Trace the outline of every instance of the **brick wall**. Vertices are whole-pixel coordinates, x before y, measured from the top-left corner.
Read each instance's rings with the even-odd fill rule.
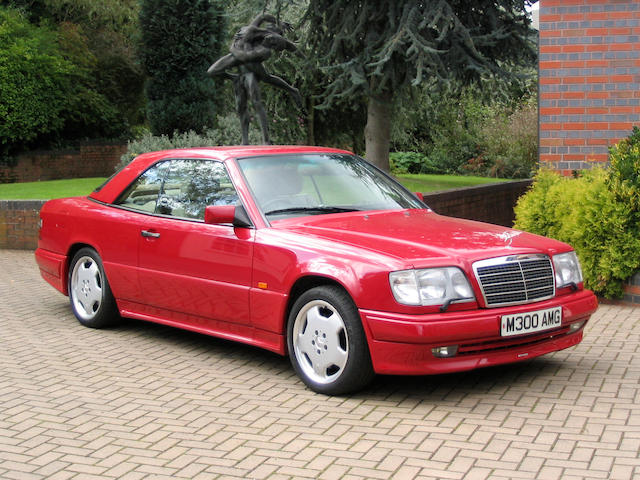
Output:
[[[517,200],[531,184],[530,180],[523,181],[509,182],[430,193],[424,195],[426,203],[438,213],[446,215],[455,216],[509,226],[513,224],[514,217],[513,208]],[[0,248],[19,249],[36,249],[37,241],[39,212],[45,201],[41,200],[26,200],[20,201],[0,200]]]
[[[540,0],[540,58],[539,68],[540,160],[542,164],[568,174],[573,171],[607,163],[609,147],[630,134],[634,125],[640,125],[640,1],[602,0]]]
[[[15,166],[0,165],[0,183],[8,183],[91,177],[108,177],[114,173],[115,166],[119,163],[121,155],[126,152],[126,145],[120,144],[101,144],[83,144],[77,150],[49,151],[34,152],[19,156]]]
[[[624,289],[624,295],[623,300],[628,303],[636,304],[640,304],[640,272],[638,272],[629,279],[626,283]]]
[[[424,194],[425,202],[435,211],[440,214],[486,222],[506,226],[512,226],[515,218],[514,207],[519,197],[524,194],[531,184],[532,180],[523,180],[455,189],[446,191],[429,193]]]
[[[33,250],[37,249],[39,212],[45,200],[28,200],[18,201],[0,200],[0,248],[11,249],[22,249]]]

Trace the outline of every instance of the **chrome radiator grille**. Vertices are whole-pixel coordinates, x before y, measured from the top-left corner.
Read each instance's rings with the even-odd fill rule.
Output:
[[[473,264],[475,275],[482,290],[485,302],[488,307],[494,307],[506,305],[522,304],[554,297],[555,291],[554,274],[550,258],[541,254],[531,254],[529,255],[514,255],[479,261]]]

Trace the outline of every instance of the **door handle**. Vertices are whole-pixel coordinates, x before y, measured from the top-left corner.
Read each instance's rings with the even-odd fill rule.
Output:
[[[159,238],[160,237],[160,233],[148,231],[146,230],[142,230],[140,234],[144,237]]]

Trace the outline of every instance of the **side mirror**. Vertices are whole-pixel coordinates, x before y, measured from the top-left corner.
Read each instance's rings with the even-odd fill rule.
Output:
[[[419,192],[414,192],[414,194],[420,201],[424,201],[424,197],[423,193]]]
[[[247,228],[252,226],[251,221],[246,212],[243,206],[223,205],[214,205],[205,207],[204,223],[209,224],[231,224],[235,227]]]
[[[214,206],[207,206],[205,209],[205,215],[204,220],[206,224],[218,224],[233,223],[235,215],[235,206],[224,206],[216,205]]]

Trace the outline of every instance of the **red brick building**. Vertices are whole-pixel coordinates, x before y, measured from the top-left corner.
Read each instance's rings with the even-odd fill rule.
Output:
[[[609,146],[629,135],[634,125],[640,126],[640,0],[540,0],[539,116],[540,160],[543,165],[569,174],[574,170],[584,169],[607,162]]]

